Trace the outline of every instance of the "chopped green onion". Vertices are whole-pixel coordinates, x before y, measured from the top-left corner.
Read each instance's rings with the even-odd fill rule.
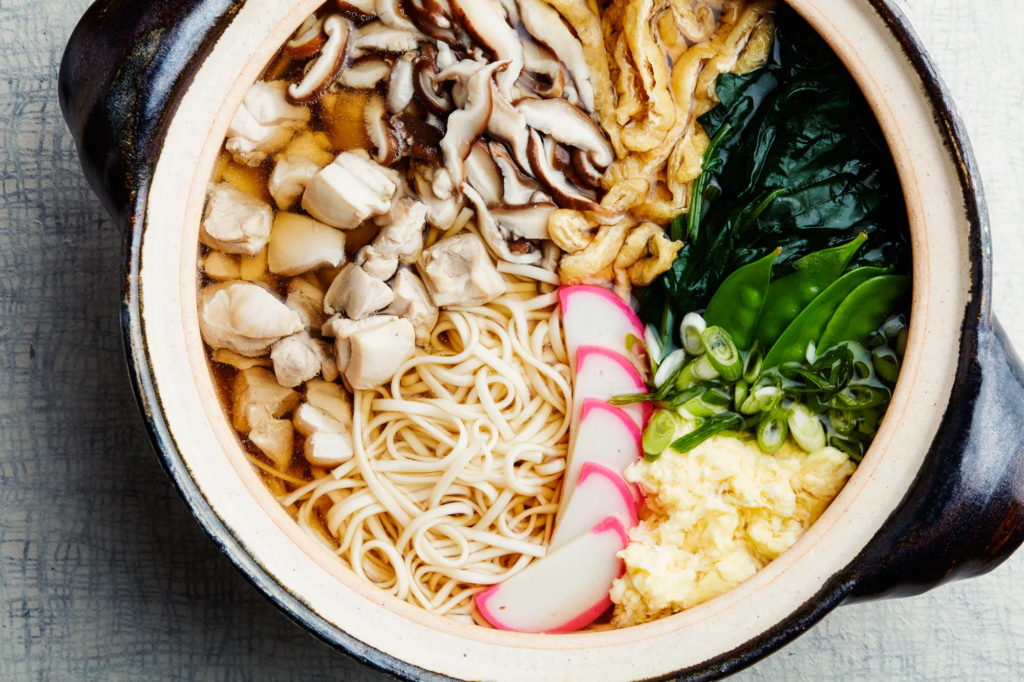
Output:
[[[683,390],[695,385],[719,378],[719,373],[705,355],[702,355],[685,366],[678,376],[675,383],[676,388]]]
[[[707,327],[705,320],[699,313],[689,313],[683,317],[680,327],[680,335],[684,349],[689,354],[695,356],[699,355],[705,351],[702,342],[702,335]]]
[[[871,366],[862,361],[854,361],[854,371],[858,379],[863,380],[871,379],[872,373]]]
[[[872,351],[872,362],[876,372],[880,378],[890,383],[895,383],[898,379],[900,368],[899,359],[894,351],[886,346],[881,348],[877,348]]]
[[[670,398],[666,398],[669,409],[676,409],[694,397],[699,395],[705,390],[703,386],[694,386],[681,392],[670,396]]]
[[[873,408],[861,411],[863,418],[858,426],[858,431],[867,436],[872,436],[877,432],[881,418],[883,413],[880,410]]]
[[[853,411],[840,409],[831,409],[828,413],[829,420],[834,430],[840,435],[845,437],[850,435],[856,430],[861,418],[859,414]]]
[[[891,395],[887,389],[860,384],[850,384],[831,398],[829,402],[831,406],[839,409],[860,410],[881,406],[889,402]]]
[[[620,406],[643,402],[651,402],[657,400],[655,393],[647,393],[645,394],[628,394],[616,396],[612,398],[608,401],[610,405]]]
[[[862,460],[864,455],[863,444],[857,441],[853,441],[837,437],[833,437],[829,439],[829,445],[847,454],[850,459],[858,463]]]
[[[769,454],[773,453],[779,449],[784,444],[789,432],[787,421],[780,416],[772,413],[766,413],[765,417],[759,423],[757,429],[757,442],[759,447],[764,453]]]
[[[704,395],[696,396],[685,402],[681,408],[696,418],[706,418],[715,415],[724,411],[724,408],[712,404],[705,400],[706,392]]]
[[[672,376],[677,374],[686,361],[686,352],[682,349],[677,349],[664,358],[654,377],[654,383],[655,387],[662,387]]]
[[[657,366],[658,360],[653,357],[647,344],[632,333],[626,335],[625,343],[628,354],[636,359],[642,365],[647,365],[646,369],[651,376],[657,371]],[[642,355],[633,351],[638,345],[643,351]]]
[[[740,409],[747,397],[749,392],[749,387],[748,383],[745,379],[741,379],[734,385],[734,405],[737,410],[741,410]]]
[[[895,351],[901,359],[904,357],[909,334],[909,330],[905,326],[899,333],[897,340]]]
[[[655,365],[659,365],[665,355],[658,332],[653,325],[647,325],[644,332],[644,340],[652,360]]]
[[[701,337],[706,356],[719,375],[727,381],[734,381],[740,378],[743,373],[743,362],[739,352],[729,333],[720,327],[713,326],[706,328]]]
[[[815,342],[811,341],[805,350],[805,358],[808,364],[812,364],[812,365],[816,362],[817,354],[817,350]]]
[[[721,413],[708,418],[695,430],[671,443],[670,447],[677,452],[684,453],[689,452],[708,439],[720,433],[735,428],[744,421],[739,415],[732,413]]]
[[[807,407],[799,403],[794,403],[791,408],[792,412],[788,420],[788,424],[791,435],[799,447],[809,453],[814,453],[826,447],[826,435],[824,427],[821,421],[809,411]]]
[[[897,338],[903,329],[907,328],[906,318],[902,315],[894,315],[889,317],[882,326],[881,331],[888,339],[893,340]]]
[[[659,410],[650,421],[643,435],[642,444],[646,457],[657,457],[671,444],[676,426],[676,419],[672,412],[665,410]]]
[[[753,384],[759,376],[762,368],[762,365],[765,354],[761,349],[755,346],[748,353],[744,361],[743,375],[742,379],[749,384]]]
[[[706,391],[703,396],[703,400],[710,405],[726,408],[732,403],[731,394],[725,388],[716,386]]]

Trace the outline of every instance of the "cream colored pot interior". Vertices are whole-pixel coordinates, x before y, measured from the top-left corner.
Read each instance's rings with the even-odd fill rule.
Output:
[[[197,238],[207,184],[233,111],[278,47],[323,0],[247,0],[196,76],[173,120],[153,180],[143,238],[140,282],[143,334],[160,406],[179,452],[200,491],[222,523],[263,569],[322,619],[376,649],[421,668],[462,679],[509,680],[629,680],[660,676],[700,663],[738,647],[789,616],[860,552],[904,496],[926,454],[948,401],[957,360],[960,325],[969,295],[968,229],[956,175],[921,84],[888,29],[866,3],[855,0],[794,0],[791,4],[826,37],[860,83],[880,121],[899,168],[910,212],[914,265],[914,296],[908,356],[890,410],[868,454],[853,478],[825,514],[788,552],[738,588],[701,606],[662,621],[623,630],[567,635],[524,635],[489,630],[444,619],[394,599],[358,579],[327,550],[305,535],[272,497],[249,464],[219,404],[198,329],[196,309]]]

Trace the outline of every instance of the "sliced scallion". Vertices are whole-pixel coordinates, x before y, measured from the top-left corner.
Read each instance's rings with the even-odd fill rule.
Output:
[[[872,361],[875,371],[881,379],[894,384],[898,379],[900,366],[899,359],[894,351],[887,347],[876,348],[872,352]]]
[[[643,435],[642,444],[646,458],[657,457],[671,444],[674,435],[676,424],[676,417],[669,410],[659,410],[650,421]]]
[[[776,452],[784,444],[789,432],[787,420],[780,415],[773,413],[767,413],[765,417],[759,423],[757,429],[757,442],[759,447],[764,453],[769,454]]]
[[[881,406],[889,402],[891,395],[887,389],[861,384],[850,384],[832,397],[829,402],[832,407],[849,410],[861,410]]]
[[[702,335],[707,327],[705,320],[699,313],[689,313],[683,317],[680,327],[680,335],[684,350],[691,355],[696,356],[704,352],[704,348],[702,342]]]
[[[677,389],[684,390],[698,384],[718,378],[719,374],[708,358],[704,355],[701,356],[692,361],[685,366],[676,379],[675,385]]]
[[[789,431],[797,445],[808,453],[814,453],[826,447],[826,434],[822,422],[803,405],[795,402],[790,408],[792,412],[788,420]]]
[[[661,387],[674,375],[678,372],[681,367],[685,364],[686,358],[686,352],[682,349],[677,349],[664,358],[657,370],[654,379],[654,383],[655,387]]]
[[[744,421],[739,415],[732,413],[721,413],[708,418],[695,430],[671,443],[670,447],[674,450],[681,453],[689,452],[708,439],[724,431],[734,429]]]
[[[721,377],[728,381],[734,381],[740,378],[743,373],[743,361],[738,350],[729,333],[720,327],[712,326],[705,329],[701,337],[706,357]]]

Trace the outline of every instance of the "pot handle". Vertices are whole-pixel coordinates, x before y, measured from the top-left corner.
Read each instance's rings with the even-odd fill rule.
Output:
[[[63,55],[58,81],[60,105],[73,137],[87,178],[109,213],[128,228],[141,193],[146,192],[167,126],[198,65],[206,57],[244,0],[99,0],[91,5],[75,28]]]
[[[1000,565],[1024,540],[1024,371],[998,320],[982,312],[976,333],[969,331],[972,311],[968,311],[955,387],[938,432],[918,477],[900,506],[849,568],[852,600],[918,594],[949,581],[981,575]]]

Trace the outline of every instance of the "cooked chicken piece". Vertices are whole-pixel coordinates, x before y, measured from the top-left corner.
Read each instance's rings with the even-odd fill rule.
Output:
[[[345,261],[345,237],[344,233],[308,217],[293,213],[279,212],[275,219],[269,241],[268,265],[271,272],[281,275],[292,276],[304,273],[325,266],[336,267]]]
[[[301,331],[305,327],[299,316],[287,307],[272,294],[258,285],[244,282],[231,282],[207,286],[200,295],[199,310],[200,330],[204,341],[213,348],[226,348],[248,357],[258,357],[266,354],[270,346],[281,338]]]
[[[346,427],[351,427],[353,422],[352,413],[352,407],[349,395],[340,385],[327,381],[315,379],[307,383],[306,390],[306,402],[330,415]]]
[[[381,325],[354,333],[348,339],[351,353],[345,374],[347,380],[356,390],[368,390],[381,385],[390,380],[402,364],[413,355],[415,347],[415,331],[411,322],[405,319],[397,319]]]
[[[254,444],[269,457],[278,468],[284,468],[290,464],[293,455],[294,441],[294,431],[292,423],[285,419],[262,418],[254,426],[248,435],[250,440]]]
[[[318,432],[333,433],[346,433],[350,428],[325,411],[312,405],[306,403],[299,406],[293,414],[293,423],[298,432],[307,438]]]
[[[320,351],[321,363],[321,375],[323,379],[329,382],[333,382],[337,380],[339,376],[339,372],[334,355],[334,345],[322,339],[313,339]]]
[[[238,257],[226,254],[220,251],[215,250],[211,250],[203,260],[202,265],[205,274],[212,280],[221,282],[235,280],[240,278],[240,267]]]
[[[383,281],[387,280],[394,276],[398,266],[398,257],[387,257],[382,254],[372,245],[367,245],[361,249],[357,254],[355,264],[363,268],[367,274],[376,279]]]
[[[215,186],[210,192],[200,232],[200,240],[203,244],[226,253],[253,256],[260,252],[267,243],[273,219],[273,211],[270,205],[253,196],[239,190],[229,183],[222,183]]]
[[[284,81],[265,82],[257,81],[248,91],[233,118],[228,130],[226,148],[232,155],[236,162],[251,166],[259,166],[268,155],[281,149],[287,144],[296,130],[305,126],[311,118],[308,107],[294,105],[288,102],[286,94],[288,83]]]
[[[309,183],[322,168],[322,167],[306,159],[300,158],[289,158],[279,157],[269,180],[268,189],[279,209],[288,210],[300,199]]]
[[[374,388],[388,381],[402,364],[413,354],[415,346],[415,330],[408,320],[389,315],[379,315],[356,321],[340,317],[333,318],[324,325],[323,332],[325,336],[334,336],[337,367],[352,386],[360,391]]]
[[[355,228],[368,218],[388,212],[398,189],[394,174],[376,163],[352,152],[344,152],[312,179],[303,196],[302,206],[310,215],[326,224],[343,229]]]
[[[297,277],[290,280],[285,305],[298,315],[307,331],[321,327],[323,322],[323,307],[324,293],[321,288],[304,278]]]
[[[300,396],[296,391],[280,385],[269,370],[259,367],[240,370],[235,378],[233,388],[233,426],[242,433],[247,433],[264,419],[277,418],[294,409],[298,404]]]
[[[414,165],[414,188],[420,200],[428,206],[427,219],[430,224],[442,230],[447,230],[455,221],[464,205],[464,199],[458,198],[451,194],[446,198],[441,198],[435,194],[432,186],[434,175],[434,170],[431,166],[424,164]]]
[[[320,350],[306,331],[302,331],[280,340],[273,345],[271,352],[271,358],[277,380],[282,386],[293,388],[317,376],[321,370],[321,363]]]
[[[463,233],[439,242],[423,252],[423,265],[426,276],[426,285],[436,306],[478,306],[488,303],[504,293],[506,289],[505,281],[492,262],[480,237],[471,233]]]
[[[265,357],[259,358],[253,358],[247,357],[226,349],[220,349],[215,349],[212,354],[212,360],[217,363],[226,364],[240,370],[249,369],[253,367],[271,367],[270,359]]]
[[[397,202],[387,216],[382,230],[373,242],[374,249],[382,256],[388,258],[398,258],[402,263],[410,264],[420,260],[424,243],[423,235],[428,209],[423,202],[405,198]],[[384,219],[378,218],[378,225]]]
[[[414,326],[417,346],[424,347],[429,343],[432,332],[438,320],[439,314],[438,308],[431,299],[426,287],[418,276],[410,269],[404,268],[397,273],[392,284],[395,300],[383,313],[395,315],[409,320]]]
[[[330,314],[343,310],[350,319],[359,320],[390,305],[394,298],[392,291],[384,282],[371,276],[360,266],[350,263],[339,274],[329,288],[324,298],[324,310]]]
[[[343,433],[317,432],[306,438],[304,446],[304,454],[307,461],[316,466],[331,468],[338,466],[350,460],[353,455],[353,442],[351,432]]]

